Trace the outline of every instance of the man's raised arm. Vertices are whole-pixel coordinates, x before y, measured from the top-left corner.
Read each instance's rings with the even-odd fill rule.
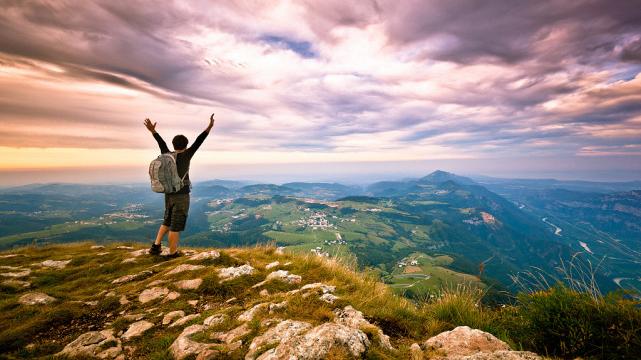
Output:
[[[153,134],[153,136],[156,140],[159,146],[161,153],[166,153],[170,152],[170,151],[165,142],[160,135],[156,132],[155,128],[157,123],[152,123],[147,117],[144,122],[145,127]]]
[[[189,153],[190,157],[194,155],[194,154],[202,144],[210,132],[214,125],[215,120],[214,119],[214,115],[213,113],[210,117],[210,121],[208,126],[207,127],[196,139],[191,147],[187,150]]]

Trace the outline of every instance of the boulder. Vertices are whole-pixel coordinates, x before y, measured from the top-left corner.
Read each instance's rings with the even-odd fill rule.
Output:
[[[205,268],[205,266],[201,265],[181,264],[176,267],[167,273],[166,275],[172,275],[187,271],[192,271],[199,270]]]
[[[18,299],[19,303],[26,305],[42,305],[51,303],[57,300],[56,299],[44,293],[38,292],[31,292],[23,295]]]
[[[130,325],[126,332],[121,336],[121,340],[126,341],[139,336],[154,326],[154,324],[150,322],[145,320],[141,320],[134,323]]]
[[[192,314],[180,318],[170,325],[169,327],[174,327],[181,326],[185,324],[194,319],[198,318],[201,315],[199,314]]]
[[[333,312],[336,314],[335,322],[357,329],[368,328],[374,330],[377,334],[377,339],[380,345],[381,346],[392,351],[393,348],[390,342],[389,336],[385,335],[380,328],[372,324],[364,318],[362,313],[349,305],[342,310],[338,309]]]
[[[410,347],[410,360],[423,360],[424,358],[423,352],[419,345],[417,343],[413,343]]]
[[[19,288],[27,288],[31,286],[31,282],[14,279],[3,280],[2,284],[7,286]]]
[[[121,343],[113,335],[113,330],[109,329],[99,331],[93,331],[85,333],[81,335],[73,341],[65,346],[56,356],[72,358],[90,358],[94,357],[103,358],[113,358],[119,355],[122,351]],[[105,349],[106,344],[115,342],[115,345]]]
[[[68,264],[72,261],[71,260],[61,261],[49,260],[47,260],[40,263],[41,266],[59,269],[61,269],[65,268],[67,264]]]
[[[263,335],[258,336],[253,339],[249,346],[249,350],[245,356],[245,360],[254,360],[258,354],[257,352],[262,348],[269,347],[273,347],[284,341],[291,339],[292,337],[300,335],[312,328],[311,324],[305,322],[290,320],[286,320],[279,323],[275,326],[266,331]]]
[[[180,297],[181,294],[177,292],[173,291],[168,294],[167,295],[163,301],[163,303],[165,302],[172,301]]]
[[[345,351],[355,358],[360,358],[371,344],[365,333],[360,330],[336,323],[325,323],[313,328],[305,333],[280,342],[277,347],[269,350],[258,357],[258,360],[297,359],[303,360],[324,359],[333,351]]]
[[[270,269],[271,269],[281,264],[280,263],[279,261],[275,261],[271,263],[270,263],[265,266],[265,269],[269,270]]]
[[[247,264],[237,267],[233,267],[223,268],[218,271],[218,275],[221,281],[226,281],[231,280],[244,275],[249,275],[253,274],[255,269],[251,266]]]
[[[146,303],[150,301],[158,299],[166,296],[170,293],[168,288],[154,287],[150,289],[146,289],[141,292],[139,296],[139,301],[142,303]]]
[[[291,284],[296,284],[301,282],[302,278],[298,275],[291,274],[286,270],[277,270],[267,275],[264,281],[263,281],[256,284],[251,288],[255,288],[263,285],[267,282],[273,280],[279,280]]]
[[[434,354],[434,359],[465,359],[469,360],[474,359],[478,360],[485,359],[539,359],[538,355],[528,352],[518,352],[512,351],[508,345],[491,334],[477,329],[472,329],[466,326],[459,326],[452,330],[441,333],[425,341],[424,348]]]
[[[173,342],[169,349],[174,359],[181,360],[191,355],[203,352],[211,347],[211,344],[200,343],[191,339],[191,336],[204,330],[205,330],[206,326],[196,324],[186,327],[178,337]]]
[[[327,293],[320,296],[319,299],[326,302],[330,304],[332,304],[337,300],[340,298],[330,293]]]
[[[213,315],[208,317],[203,321],[203,325],[208,326],[215,326],[221,324],[225,321],[227,320],[228,316],[225,314],[215,314]]]
[[[169,324],[176,319],[181,318],[185,316],[185,312],[181,310],[176,310],[178,311],[172,311],[168,313],[164,316],[162,321],[162,325],[167,325]]]
[[[149,270],[145,270],[138,273],[134,274],[125,275],[116,279],[112,281],[112,284],[118,284],[130,282],[136,280],[140,280],[148,277],[152,275],[153,275],[153,271]]]
[[[324,294],[329,293],[333,293],[337,287],[328,285],[321,283],[310,283],[312,284],[307,284],[301,287],[300,290],[302,292],[312,291],[315,290],[319,290]]]
[[[245,323],[233,329],[228,332],[215,332],[210,335],[210,338],[216,340],[223,342],[227,344],[232,344],[238,339],[250,333],[252,329]]]
[[[260,303],[245,311],[238,316],[237,320],[245,322],[250,321],[255,317],[258,313],[266,311],[269,309],[269,303]]]
[[[128,253],[133,257],[137,257],[148,254],[149,252],[149,250],[147,249],[141,249]]]
[[[199,288],[203,281],[204,280],[200,278],[196,278],[196,279],[185,280],[177,281],[175,284],[176,287],[180,289],[189,290],[194,290]]]
[[[276,311],[279,311],[285,309],[287,306],[288,302],[289,301],[285,300],[279,303],[270,303],[269,306],[269,312],[270,314]]]
[[[12,272],[8,272],[2,273],[0,275],[5,277],[16,278],[26,277],[30,275],[31,274],[31,270],[29,269],[20,269],[20,270]]]
[[[216,259],[220,257],[220,253],[219,252],[215,250],[211,250],[211,251],[202,252],[191,256],[188,260],[194,261],[210,259]]]
[[[162,280],[158,279],[160,280],[155,280],[146,285],[146,287],[152,287],[156,286],[161,285],[167,282],[167,280]]]

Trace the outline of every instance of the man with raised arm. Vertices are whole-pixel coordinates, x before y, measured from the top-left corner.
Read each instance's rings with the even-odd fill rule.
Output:
[[[174,193],[165,194],[165,203],[164,220],[158,231],[157,236],[149,251],[150,254],[157,255],[161,254],[161,242],[165,234],[169,233],[169,253],[168,257],[175,257],[179,256],[177,249],[180,236],[180,232],[184,230],[186,223],[189,208],[191,183],[188,175],[191,158],[202,144],[214,125],[214,114],[212,114],[208,126],[196,139],[191,147],[187,148],[188,140],[184,135],[177,135],[173,138],[172,142],[175,152],[175,156],[178,175],[183,178],[184,186],[178,191]],[[149,119],[145,119],[144,124],[148,130],[152,133],[159,146],[161,153],[169,153],[170,151],[165,142],[155,129],[157,123],[152,123]]]

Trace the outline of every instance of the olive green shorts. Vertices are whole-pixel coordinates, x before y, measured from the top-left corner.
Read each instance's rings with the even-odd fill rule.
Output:
[[[190,194],[165,194],[165,208],[163,225],[170,227],[170,231],[179,232],[185,229],[189,209],[190,199]]]

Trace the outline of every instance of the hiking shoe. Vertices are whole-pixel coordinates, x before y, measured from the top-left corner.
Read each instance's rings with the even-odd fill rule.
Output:
[[[165,258],[170,259],[176,258],[182,256],[182,253],[178,251],[174,252],[173,254],[169,254],[165,255]]]
[[[154,255],[160,255],[161,253],[161,245],[152,244],[151,248],[149,250],[149,254]]]

